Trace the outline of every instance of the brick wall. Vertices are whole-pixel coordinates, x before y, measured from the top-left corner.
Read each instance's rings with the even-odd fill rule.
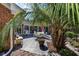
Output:
[[[0,5],[0,31],[4,26],[13,16],[11,13],[11,10],[10,10],[1,4]]]

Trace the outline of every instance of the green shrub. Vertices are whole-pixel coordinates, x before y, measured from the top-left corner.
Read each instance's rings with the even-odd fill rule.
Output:
[[[62,48],[59,52],[62,56],[77,56],[75,53],[70,50],[66,48]]]
[[[76,33],[68,31],[67,33],[66,31],[66,36],[72,38],[76,36]]]

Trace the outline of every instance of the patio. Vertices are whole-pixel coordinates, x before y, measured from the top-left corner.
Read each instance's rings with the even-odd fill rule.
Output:
[[[14,51],[11,51],[13,52],[9,55],[14,56],[47,56],[51,55],[47,52],[50,50],[46,50],[44,51],[40,49],[38,41],[35,40],[38,38],[34,37],[29,38],[23,39],[23,43],[22,48],[18,49]],[[59,56],[59,54],[58,53],[54,53],[53,51],[52,56]],[[48,47],[47,45],[47,41],[46,39],[44,45]]]
[[[79,55],[79,38],[78,40],[79,35],[76,34],[79,34],[79,16],[78,18],[79,7],[78,9],[79,4],[68,3],[66,4],[47,4],[49,3],[43,4],[37,4],[39,3],[35,4],[36,3],[32,4],[29,5],[31,9],[29,11],[29,9],[27,10],[20,7],[16,4],[12,3],[11,5],[10,3],[8,7],[5,6],[9,4],[1,4],[2,7],[4,7],[0,9],[3,11],[0,11],[2,16],[0,18],[1,18],[0,35],[0,53],[1,51],[0,55],[7,56],[9,55],[14,56],[28,56],[32,55],[47,56],[59,56],[59,54],[62,56],[73,56],[71,55],[75,56]],[[9,14],[14,16],[13,17],[12,19],[11,16],[10,17],[7,12],[11,12]],[[17,45],[20,44],[20,47]],[[5,11],[5,13],[3,13],[4,11]],[[8,19],[9,17],[11,18],[9,19]],[[6,9],[9,8],[11,9]],[[4,18],[3,16],[4,14]],[[51,39],[50,37],[51,35]],[[68,43],[69,41],[69,45]],[[18,11],[20,12],[17,12]],[[19,37],[20,36],[22,37]]]

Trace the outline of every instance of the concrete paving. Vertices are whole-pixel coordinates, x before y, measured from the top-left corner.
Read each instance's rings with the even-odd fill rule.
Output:
[[[22,50],[26,51],[30,51],[30,52],[42,55],[48,55],[48,50],[44,51],[43,51],[39,48],[39,44],[38,41],[36,41],[37,38],[36,37],[32,37],[32,38],[23,39],[23,45],[21,49]],[[47,47],[46,40],[44,45],[46,45]]]
[[[32,38],[27,38],[23,39],[22,44],[22,48],[19,49],[12,52],[11,55],[12,56],[61,56],[57,53],[53,52],[51,54],[47,52],[49,51],[48,50],[44,51],[40,49],[38,41],[36,39],[38,38],[34,37],[30,37]],[[47,40],[46,39],[44,45],[47,46],[47,42],[51,42]]]

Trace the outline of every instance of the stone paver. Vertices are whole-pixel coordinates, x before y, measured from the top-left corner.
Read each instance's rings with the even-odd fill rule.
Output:
[[[41,55],[33,53],[26,51],[24,51],[19,49],[15,51],[14,51],[9,55],[14,56],[41,56]]]
[[[29,52],[30,51],[25,51],[18,49],[19,50],[14,51],[9,55],[12,56],[61,56],[57,53],[53,52],[51,54],[47,55],[42,55]]]

